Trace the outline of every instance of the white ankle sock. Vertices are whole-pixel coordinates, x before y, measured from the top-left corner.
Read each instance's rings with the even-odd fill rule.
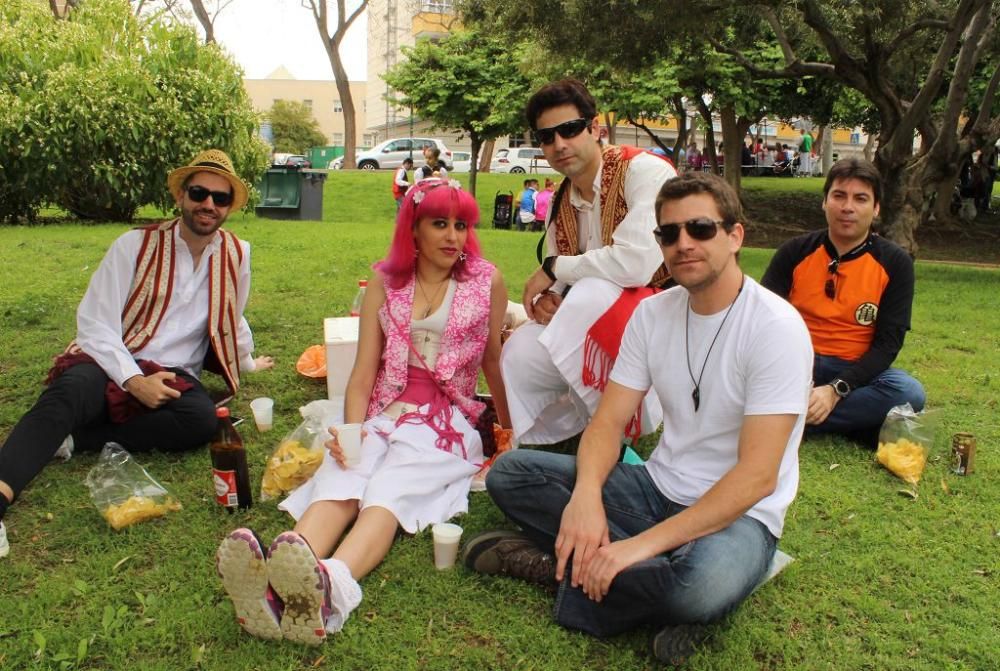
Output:
[[[330,596],[334,612],[328,619],[325,626],[328,633],[337,633],[342,629],[350,613],[361,603],[362,593],[359,583],[352,577],[350,570],[342,560],[331,558],[319,560],[327,570],[331,585]]]

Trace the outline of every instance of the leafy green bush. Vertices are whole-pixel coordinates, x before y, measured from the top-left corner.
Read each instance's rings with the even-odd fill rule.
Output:
[[[268,150],[256,136],[258,120],[242,84],[242,71],[214,45],[202,45],[192,28],[134,18],[127,3],[116,0],[87,0],[65,20],[54,20],[45,4],[32,0],[6,0],[0,7],[0,220],[32,219],[43,204],[58,205],[82,217],[103,220],[131,220],[139,206],[152,204],[169,209],[172,200],[166,189],[166,174],[205,148],[217,147],[229,152],[239,173],[252,185],[267,166]]]

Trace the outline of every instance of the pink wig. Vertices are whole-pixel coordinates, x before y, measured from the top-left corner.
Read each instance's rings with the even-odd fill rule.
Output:
[[[405,284],[415,271],[417,252],[414,239],[414,230],[418,222],[426,218],[454,218],[467,224],[468,233],[463,252],[468,256],[481,256],[481,251],[474,227],[479,221],[479,208],[473,196],[461,189],[457,182],[434,178],[421,181],[409,189],[399,210],[393,239],[385,258],[373,264],[373,269],[384,276],[387,285],[393,288],[399,288]],[[459,281],[466,280],[466,262],[458,261],[452,271],[454,278]]]

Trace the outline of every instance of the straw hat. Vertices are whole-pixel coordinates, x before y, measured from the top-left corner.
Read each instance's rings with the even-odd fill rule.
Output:
[[[174,170],[169,173],[167,181],[169,191],[175,198],[180,199],[184,182],[190,175],[200,172],[209,172],[217,174],[227,179],[232,187],[234,200],[231,206],[231,210],[240,210],[246,205],[248,198],[248,192],[246,186],[236,174],[229,156],[220,149],[210,149],[197,154],[189,165]]]

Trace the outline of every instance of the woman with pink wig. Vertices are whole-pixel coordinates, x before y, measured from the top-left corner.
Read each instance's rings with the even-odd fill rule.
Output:
[[[377,263],[361,309],[358,352],[346,389],[345,422],[363,424],[360,464],[348,465],[333,427],[325,460],[313,477],[278,506],[298,520],[294,530],[279,535],[267,551],[252,531],[238,528],[223,540],[217,554],[218,569],[242,627],[255,636],[317,644],[339,629],[362,598],[358,582],[384,559],[399,529],[411,534],[467,511],[469,487],[484,461],[481,439],[475,427],[484,405],[474,398],[480,368],[492,394],[501,427],[510,426],[499,362],[501,329],[508,301],[500,272],[481,256],[474,230],[480,216],[474,198],[453,182],[432,178],[410,187],[399,211],[394,236],[386,257]]]

